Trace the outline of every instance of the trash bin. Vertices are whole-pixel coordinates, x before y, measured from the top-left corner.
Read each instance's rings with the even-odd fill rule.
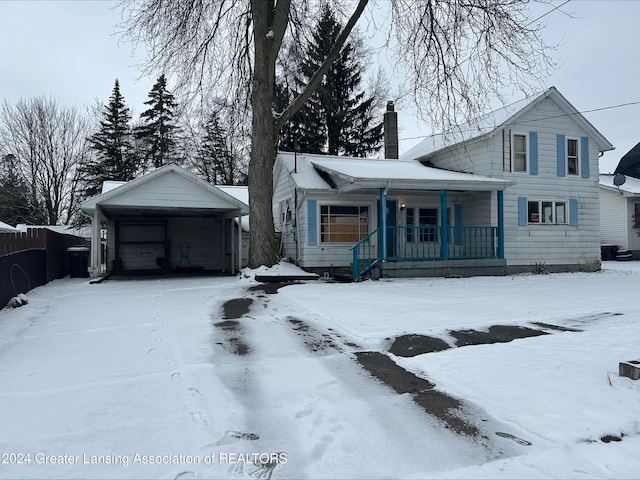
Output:
[[[67,250],[69,264],[69,275],[73,278],[85,278],[89,276],[88,267],[89,254],[90,250],[88,247],[80,246],[70,247]]]
[[[616,256],[618,251],[618,245],[610,244],[601,245],[601,257],[602,261],[609,261],[616,260]]]

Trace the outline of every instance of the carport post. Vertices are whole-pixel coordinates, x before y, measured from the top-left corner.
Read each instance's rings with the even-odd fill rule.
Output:
[[[101,246],[101,218],[99,210],[96,205],[92,221],[91,253],[90,272],[92,278],[98,277],[101,272],[101,264],[100,260]]]
[[[237,217],[238,221],[238,270],[239,272],[242,268],[242,231],[243,233],[242,226],[242,218],[243,217],[239,216]]]

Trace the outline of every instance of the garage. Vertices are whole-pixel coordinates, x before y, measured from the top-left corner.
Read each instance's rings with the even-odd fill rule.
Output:
[[[82,213],[92,218],[92,246],[90,268],[93,277],[109,273],[155,274],[181,272],[222,273],[233,274],[245,265],[248,252],[248,236],[242,229],[242,217],[248,215],[246,187],[218,187],[209,184],[179,166],[170,164],[129,182],[105,182],[103,193],[84,202],[81,206]]]

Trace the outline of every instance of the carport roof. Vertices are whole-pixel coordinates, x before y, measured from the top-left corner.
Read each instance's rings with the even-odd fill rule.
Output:
[[[115,187],[82,203],[80,208],[85,214],[93,215],[98,208],[105,216],[122,215],[144,216],[149,215],[186,215],[190,216],[215,214],[246,215],[249,211],[248,205],[232,195],[215,186],[208,183],[184,169],[174,164],[170,164],[162,167],[148,174]]]

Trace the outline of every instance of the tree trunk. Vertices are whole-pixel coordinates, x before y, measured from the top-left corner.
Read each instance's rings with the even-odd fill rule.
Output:
[[[251,152],[248,173],[248,183],[250,202],[250,236],[249,267],[271,266],[278,262],[278,249],[272,211],[272,199],[273,191],[272,172],[276,151],[276,127],[273,114],[275,63],[270,46],[272,39],[267,36],[270,23],[272,1],[264,0],[252,0],[255,62],[252,89],[252,129]]]

